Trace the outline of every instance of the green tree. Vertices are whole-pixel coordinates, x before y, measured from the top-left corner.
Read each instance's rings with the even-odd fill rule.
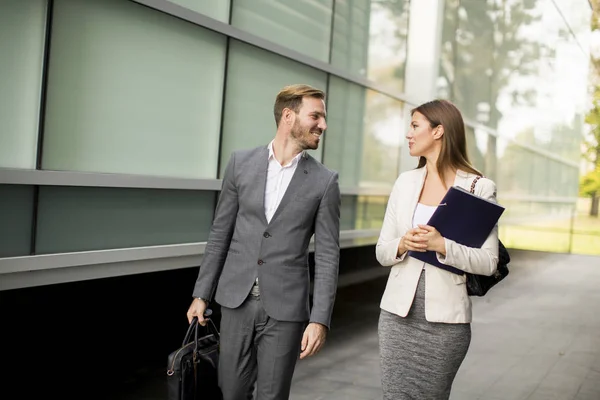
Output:
[[[580,195],[592,198],[591,204],[590,215],[598,217],[599,212],[600,190],[600,58],[591,55],[591,70],[590,77],[593,88],[591,108],[586,117],[586,123],[591,127],[589,137],[584,143],[585,148],[584,155],[585,159],[592,163],[595,168],[580,179]],[[600,30],[600,0],[591,0],[593,10],[591,26],[592,31]]]

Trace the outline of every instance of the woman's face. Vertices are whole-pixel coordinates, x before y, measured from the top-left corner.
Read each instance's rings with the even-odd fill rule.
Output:
[[[426,156],[433,153],[437,150],[437,144],[436,144],[438,136],[441,137],[439,131],[441,127],[431,128],[430,122],[419,112],[414,112],[412,118],[409,131],[406,137],[408,141],[410,155],[416,157]]]

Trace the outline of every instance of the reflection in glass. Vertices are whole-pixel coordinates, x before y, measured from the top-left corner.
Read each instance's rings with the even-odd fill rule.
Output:
[[[36,254],[69,252],[199,242],[206,241],[212,220],[215,196],[213,192],[201,191],[105,188],[44,186],[40,187],[36,247]]]
[[[467,153],[470,161],[473,166],[477,169],[483,173],[485,173],[483,170],[485,166],[485,152],[481,150],[478,144],[474,128],[469,126],[465,126],[466,141],[467,147]]]
[[[328,128],[325,138],[325,151],[324,160],[326,165],[340,173],[340,186],[391,186],[398,176],[400,156],[400,147],[402,143],[403,103],[391,98],[336,77],[331,77],[330,81],[328,107]]]
[[[467,118],[479,122],[498,130],[499,134],[553,153],[569,161],[577,162],[583,129],[583,116],[585,112],[585,92],[588,63],[586,53],[557,9],[555,2],[543,0],[522,1],[510,0],[501,2],[472,0],[446,0],[440,62],[440,75],[437,82],[439,96],[452,99]],[[588,12],[584,0],[576,7],[577,20],[584,20]],[[580,24],[577,28],[589,32],[589,24]]]
[[[498,164],[502,166],[497,172],[497,178],[496,183],[499,189],[499,196],[517,195],[522,196],[529,195],[533,195],[530,188],[532,184],[531,177],[533,170],[531,163],[537,155],[510,141],[502,139],[498,139]]]
[[[520,146],[514,142],[498,138],[498,164],[502,167],[497,169],[497,182],[500,194],[510,196],[537,196],[550,198],[557,197],[576,197],[578,189],[578,168],[536,153]]]
[[[499,225],[500,236],[505,246],[512,248],[556,252],[569,252],[571,248],[571,237],[570,233],[575,203],[559,202],[554,203],[519,200],[506,200],[501,203],[506,208]]]
[[[387,196],[368,196],[342,195],[342,201],[340,223],[340,230],[357,230],[380,229],[382,225],[388,198]]]
[[[54,10],[42,165],[44,169],[153,175],[192,178],[216,178],[219,131],[220,127],[226,39],[221,35],[128,1],[112,0],[55,0]]]
[[[278,92],[285,86],[298,83],[308,84],[322,90],[326,90],[326,74],[322,72],[258,48],[235,41],[231,41],[229,54],[223,128],[223,135],[221,149],[221,176],[224,171],[232,152],[241,149],[246,149],[268,144],[275,137],[276,127],[273,112],[273,106]],[[314,157],[320,161],[323,143],[318,150],[309,152]]]
[[[0,227],[0,257],[12,257],[29,255],[31,250],[31,234],[33,218],[33,201],[34,187],[22,185],[0,185]]]
[[[439,96],[453,100],[465,117],[485,124],[490,124],[490,106],[492,85],[491,76],[493,72],[493,53],[494,47],[493,17],[490,2],[478,0],[447,0],[444,16],[444,25],[442,31],[442,44],[440,58],[440,77],[437,82]]]
[[[452,100],[461,110],[465,118],[485,125],[496,130],[497,136],[469,128],[468,135],[476,143],[469,143],[469,152],[476,166],[497,183],[499,200],[507,209],[500,223],[501,237],[508,246],[551,251],[569,251],[570,234],[564,230],[569,223],[577,194],[578,168],[585,110],[588,58],[584,43],[589,33],[589,6],[585,1],[555,0],[507,1],[445,0],[439,75],[437,82],[438,96]]]
[[[381,1],[371,0],[337,0],[335,4],[334,27],[331,60],[331,64],[354,74],[364,76],[376,82],[383,84],[390,89],[400,92],[404,90],[405,63],[406,59],[409,11],[409,0],[385,0]]]
[[[256,35],[324,62],[329,61],[329,47],[331,31],[331,20],[333,0],[281,0],[277,1],[263,0],[233,0],[232,7],[232,25]]]

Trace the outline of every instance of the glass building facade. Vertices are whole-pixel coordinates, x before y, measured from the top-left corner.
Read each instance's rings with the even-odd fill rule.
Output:
[[[267,144],[275,134],[272,105],[281,86],[303,82],[327,91],[328,127],[320,148],[311,155],[339,172],[342,195],[341,247],[372,245],[376,241],[391,186],[399,173],[417,166],[404,143],[412,107],[437,97],[450,99],[462,110],[467,126],[470,158],[478,169],[497,182],[499,200],[507,209],[501,221],[501,237],[508,247],[555,251],[569,251],[569,220],[575,209],[587,82],[590,5],[586,0],[29,0],[0,0],[0,290],[200,266],[224,169],[233,150]]]

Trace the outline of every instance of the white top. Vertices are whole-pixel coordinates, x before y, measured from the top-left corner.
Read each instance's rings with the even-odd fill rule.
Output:
[[[434,206],[426,205],[418,202],[413,218],[413,228],[415,228],[419,225],[426,225],[429,220],[438,206]],[[426,262],[423,262],[423,269],[425,269]]]
[[[413,228],[415,228],[419,225],[426,225],[429,220],[437,208],[437,206],[432,206],[423,204],[418,202],[413,218]]]
[[[264,205],[267,222],[270,222],[286,191],[296,170],[299,161],[302,156],[302,152],[295,156],[289,164],[282,166],[276,158],[274,154],[273,145],[272,141],[268,146],[269,153],[267,174],[265,190],[265,200]]]

